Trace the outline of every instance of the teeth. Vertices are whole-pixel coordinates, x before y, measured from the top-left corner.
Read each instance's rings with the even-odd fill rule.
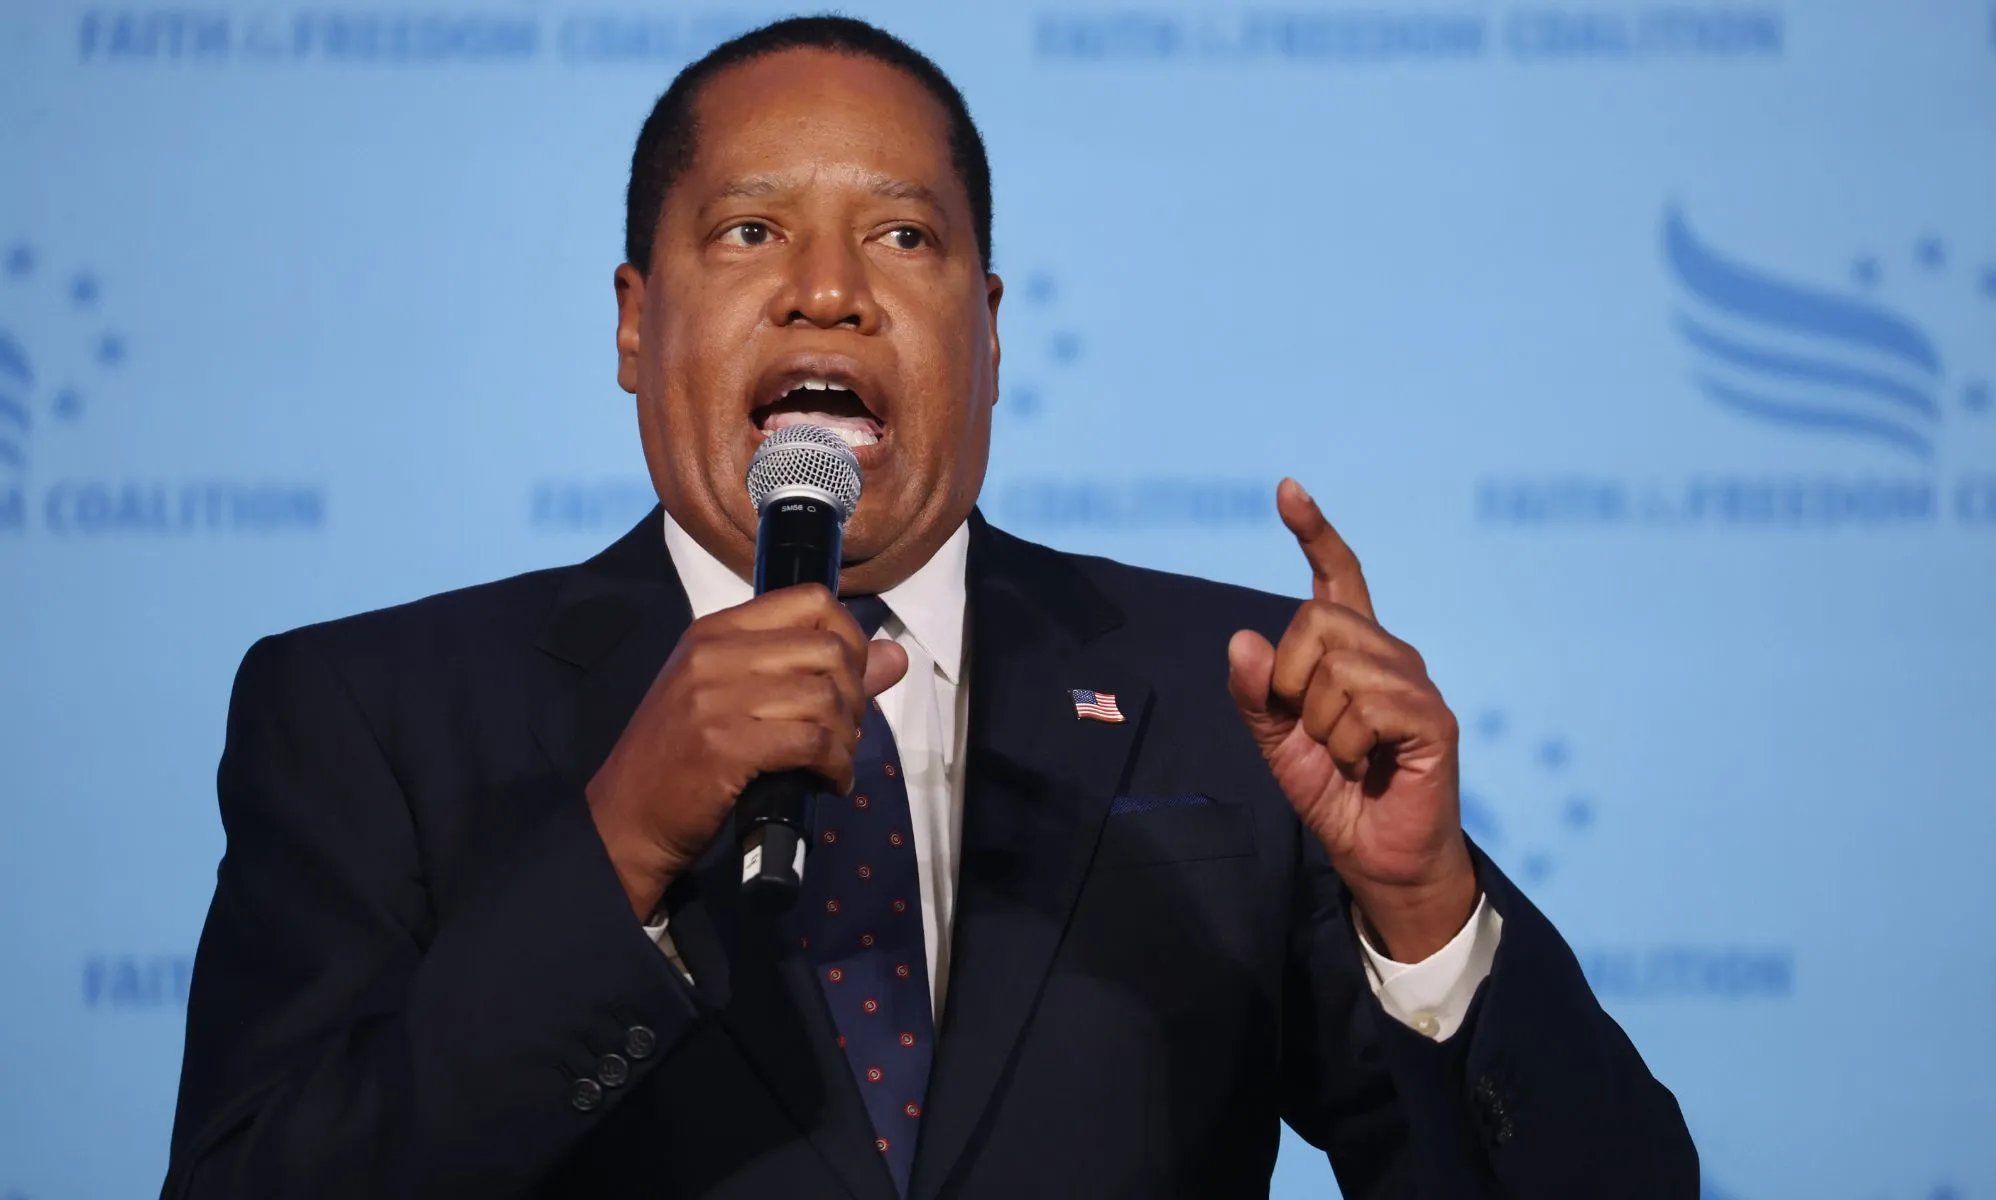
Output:
[[[880,440],[880,432],[870,420],[818,412],[804,412],[790,411],[776,413],[770,416],[764,426],[765,431],[770,433],[797,424],[812,424],[830,431],[855,448],[877,444]]]
[[[796,385],[792,390],[807,390],[822,391],[826,390],[849,391],[850,389],[842,384],[821,379],[807,379]]]

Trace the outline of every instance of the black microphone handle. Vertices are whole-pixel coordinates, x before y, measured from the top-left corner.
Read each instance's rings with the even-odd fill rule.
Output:
[[[780,913],[793,907],[801,887],[802,870],[811,830],[811,796],[831,789],[830,783],[810,771],[795,769],[758,776],[746,786],[736,802],[736,824],[743,861],[741,883],[744,900],[763,912]],[[837,590],[842,551],[843,516],[837,506],[817,496],[778,493],[765,502],[759,520],[754,583],[757,595],[777,588],[815,582]]]
[[[736,811],[742,857],[741,884],[744,898],[759,910],[775,913],[792,908],[799,893],[812,816],[811,796],[830,787],[829,783],[810,771],[798,769],[761,775],[751,780],[738,797]]]

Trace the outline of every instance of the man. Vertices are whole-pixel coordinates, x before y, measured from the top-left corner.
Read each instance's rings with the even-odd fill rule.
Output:
[[[989,271],[990,184],[982,144],[956,90],[927,59],[870,25],[816,17],[779,23],[725,45],[681,74],[647,121],[634,156],[616,345],[662,508],[594,560],[260,641],[238,677],[218,786],[229,845],[197,962],[167,1196],[1235,1197],[1266,1193],[1282,1119],[1328,1153],[1348,1196],[1694,1197],[1698,1165],[1674,1101],[1596,1002],[1559,935],[1461,834],[1455,723],[1415,652],[1377,625],[1357,562],[1298,484],[1275,497],[1313,579],[1307,603],[1060,553],[1001,534],[974,513],[997,395],[1000,279]],[[843,605],[821,588],[749,596],[755,521],[741,481],[753,447],[774,428],[802,421],[840,430],[862,462],[866,493],[847,530]],[[775,919],[740,904],[731,801],[757,773],[803,767],[823,777],[802,901]]]

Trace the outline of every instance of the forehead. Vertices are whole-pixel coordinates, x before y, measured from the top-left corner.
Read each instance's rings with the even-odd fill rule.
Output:
[[[695,155],[687,174],[717,185],[742,176],[803,170],[814,174],[856,168],[869,175],[885,173],[967,201],[950,161],[947,116],[941,104],[910,74],[872,58],[815,49],[791,49],[762,56],[720,72],[702,88],[695,101]]]

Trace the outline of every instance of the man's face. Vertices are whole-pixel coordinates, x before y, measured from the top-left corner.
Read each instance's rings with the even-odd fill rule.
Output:
[[[762,438],[787,423],[809,421],[833,428],[853,444],[865,478],[862,502],[846,528],[844,589],[855,593],[884,591],[916,570],[969,514],[985,473],[999,359],[995,320],[1003,285],[981,265],[968,196],[950,160],[945,111],[912,77],[869,58],[792,49],[729,68],[709,81],[697,98],[696,157],[665,197],[648,277],[627,264],[618,270],[620,385],[636,394],[642,439],[654,484],[668,512],[708,550],[745,575],[752,561],[757,518],[743,486],[747,462]]]

